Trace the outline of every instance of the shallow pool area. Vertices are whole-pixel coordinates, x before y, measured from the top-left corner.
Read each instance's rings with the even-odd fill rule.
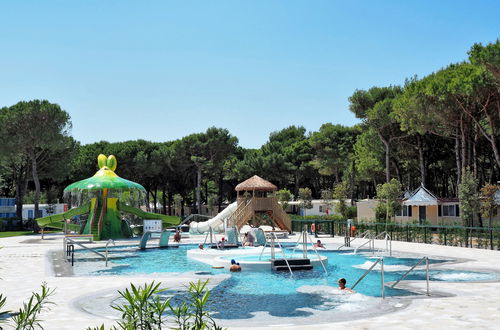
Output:
[[[224,320],[251,319],[263,313],[269,318],[268,322],[283,322],[282,318],[309,317],[318,313],[329,312],[328,318],[342,318],[340,314],[346,311],[355,311],[361,316],[379,307],[382,288],[380,266],[376,266],[356,288],[356,294],[347,294],[337,289],[338,278],[346,278],[348,287],[354,284],[378,258],[371,253],[356,254],[351,251],[318,250],[322,258],[327,258],[326,271],[320,266],[316,265],[312,271],[295,271],[292,276],[289,272],[272,272],[269,265],[266,271],[252,271],[245,268],[245,262],[267,261],[271,256],[267,249],[261,256],[262,248],[245,248],[220,251],[215,249],[199,250],[196,245],[182,244],[175,248],[139,250],[133,247],[111,249],[112,265],[108,268],[104,268],[102,262],[84,261],[88,253],[80,252],[74,271],[76,276],[96,276],[119,275],[134,276],[168,274],[186,274],[208,278],[226,275],[227,278],[221,280],[211,289],[211,298],[209,306],[215,318]],[[499,273],[451,269],[447,269],[446,265],[454,261],[450,259],[429,258],[430,269],[429,276],[430,281],[462,282],[467,281],[492,281],[500,279]],[[420,256],[400,256],[384,256],[385,296],[390,297],[407,297],[416,295],[415,291],[402,288],[392,288],[386,284],[398,280],[408,270],[420,260]],[[224,263],[225,268],[214,268],[211,263],[190,258],[190,253],[206,255],[211,260],[217,260]],[[417,281],[426,281],[426,270],[421,266],[407,276],[406,280]],[[242,263],[243,270],[239,273],[228,272],[231,258]],[[289,257],[303,257],[301,251],[286,247],[283,252]],[[175,294],[169,293],[174,304],[182,301],[186,293],[181,290]],[[313,252],[307,255],[312,259],[319,257]]]

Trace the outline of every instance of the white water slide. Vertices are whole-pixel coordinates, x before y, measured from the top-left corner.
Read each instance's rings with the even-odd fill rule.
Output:
[[[212,219],[202,222],[191,222],[190,227],[190,232],[193,233],[201,233],[199,234],[206,233],[211,228],[216,231],[220,232],[224,230],[224,224],[225,220],[229,218],[237,209],[237,201],[229,205]]]

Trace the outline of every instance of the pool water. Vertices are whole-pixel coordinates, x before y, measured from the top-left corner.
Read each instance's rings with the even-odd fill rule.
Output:
[[[231,273],[231,277],[216,285],[211,291],[210,307],[214,312],[214,316],[220,319],[238,319],[254,317],[252,313],[263,311],[272,316],[285,317],[302,317],[311,315],[312,310],[323,311],[349,307],[354,309],[359,308],[375,297],[381,297],[381,276],[379,267],[375,267],[355,289],[360,295],[351,295],[345,294],[337,289],[338,278],[346,278],[348,288],[377,260],[370,255],[357,254],[335,251],[320,251],[320,255],[328,256],[327,273],[320,267],[316,267],[311,271],[295,271],[292,277],[288,272],[251,272]],[[75,263],[75,272],[79,275],[133,275],[159,273],[175,273],[192,272],[202,275],[228,274],[227,269],[213,269],[210,265],[187,258],[187,250],[198,247],[195,245],[180,245],[179,248],[138,250],[134,247],[125,249],[121,248],[113,249],[110,255],[122,256],[111,261],[119,267],[87,271],[83,268],[78,270],[80,263]],[[436,265],[449,260],[431,259],[430,280],[435,281],[462,281],[499,280],[499,274],[452,270],[432,269],[432,265]],[[384,257],[384,270],[385,282],[396,281],[412,266],[418,262],[420,258],[406,258]],[[401,296],[415,294],[409,291],[385,286],[385,296]],[[407,277],[408,280],[425,280],[426,275],[425,271],[417,270]],[[258,260],[258,256],[245,256],[231,255],[228,259],[245,260]],[[177,294],[172,299],[172,303],[180,302],[185,298],[185,294]],[[292,249],[286,249],[287,255],[292,254]],[[314,253],[310,253],[310,258],[315,257]],[[357,300],[354,305],[352,299]]]

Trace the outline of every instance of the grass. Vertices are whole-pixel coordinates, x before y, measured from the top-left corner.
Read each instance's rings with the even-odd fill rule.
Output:
[[[28,235],[33,234],[33,231],[8,231],[6,232],[0,232],[0,238],[9,237],[20,236],[24,235]]]

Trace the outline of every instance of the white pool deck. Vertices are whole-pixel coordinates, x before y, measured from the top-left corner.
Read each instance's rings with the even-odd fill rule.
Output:
[[[109,318],[99,318],[76,307],[75,302],[80,301],[87,296],[104,296],[116,290],[128,287],[130,283],[141,284],[152,280],[161,281],[165,287],[174,288],[188,283],[194,278],[188,275],[182,276],[157,275],[151,276],[104,276],[96,277],[56,276],[60,267],[54,267],[52,259],[53,251],[62,251],[62,236],[48,236],[42,241],[39,236],[23,236],[0,239],[0,292],[7,296],[7,304],[6,309],[15,310],[29,297],[32,291],[38,291],[42,282],[46,282],[50,288],[57,288],[52,300],[57,304],[42,316],[44,329],[82,329],[104,323],[108,328],[115,322]],[[313,324],[297,326],[290,324],[266,327],[271,329],[424,329],[498,329],[500,325],[500,282],[430,282],[431,298],[420,297],[411,300],[409,305],[393,312],[357,320],[325,324],[319,319]],[[500,251],[495,251],[399,242],[394,241],[392,251],[416,253],[436,257],[445,257],[463,260],[463,262],[447,267],[467,270],[500,272]],[[231,323],[230,329],[265,329],[262,324],[254,324],[254,319],[241,320],[241,324]],[[343,242],[343,237],[321,238],[323,244],[337,246]],[[416,281],[403,284],[424,290],[426,282]],[[198,243],[203,237],[183,239],[183,243]],[[398,305],[397,301],[392,302],[390,298],[383,303]],[[376,244],[381,247],[384,243],[380,241]],[[292,238],[288,241],[294,242],[297,238]]]

